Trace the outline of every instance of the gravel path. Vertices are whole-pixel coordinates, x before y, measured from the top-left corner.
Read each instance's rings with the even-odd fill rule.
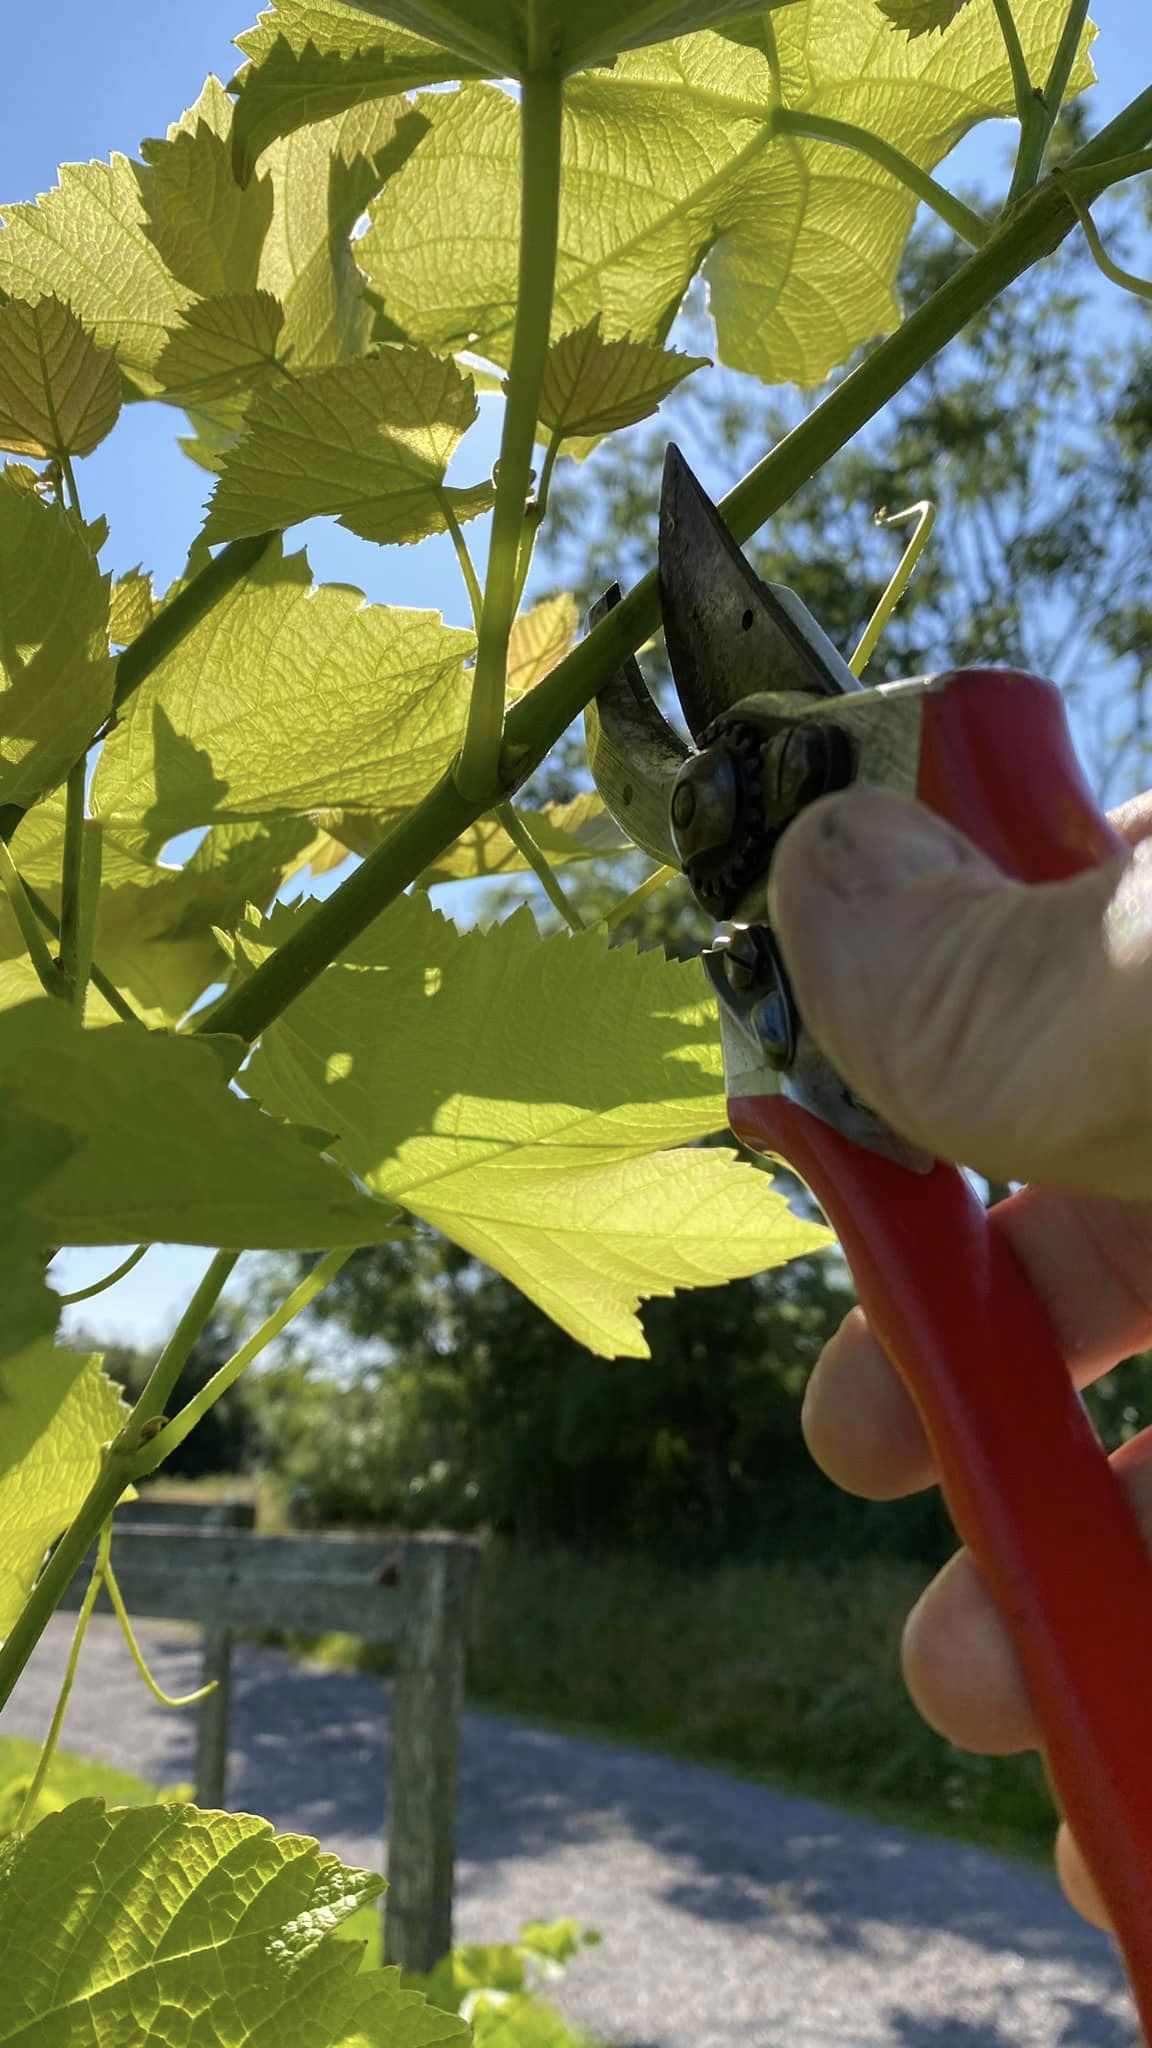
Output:
[[[541,1731],[495,1715],[469,1714],[464,1726],[457,1931],[463,1939],[505,1939],[526,1919],[569,1914],[604,1933],[603,1946],[578,1960],[555,1998],[574,2019],[621,2048],[1133,2048],[1135,2027],[1110,1944],[1074,1919],[1052,1882],[981,1852],[881,1827],[708,1769]],[[386,1693],[376,1681],[296,1664],[277,1651],[242,1649],[235,1658],[230,1802],[311,1834],[352,1861],[379,1865],[378,1821],[386,1775]],[[96,1619],[89,1637],[65,1744],[168,1784],[191,1777],[193,1715],[157,1709],[138,1685],[112,1620]],[[4,1715],[3,1732],[40,1735],[51,1709],[71,1622],[58,1617]],[[162,1684],[178,1692],[197,1682],[195,1633],[166,1623],[140,1629]]]

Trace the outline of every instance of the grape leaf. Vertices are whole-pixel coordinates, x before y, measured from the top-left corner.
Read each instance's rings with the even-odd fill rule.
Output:
[[[621,58],[613,68],[582,73],[567,85],[554,336],[602,315],[605,336],[661,341],[695,272],[707,279],[722,361],[769,381],[816,382],[863,341],[896,324],[895,273],[917,202],[891,174],[842,146],[771,133],[771,113],[781,98],[768,57],[716,35],[700,34]],[[519,158],[518,112],[506,92],[475,82],[455,94],[424,94],[418,106],[431,131],[370,207],[370,230],[357,242],[357,257],[389,316],[405,334],[441,349],[470,348],[506,364],[517,291]],[[975,123],[1015,108],[1010,72],[994,10],[988,5],[966,9],[945,37],[909,42],[886,33],[871,0],[804,0],[773,15],[786,106],[867,126],[925,168],[933,167]],[[1048,0],[1018,0],[1015,12],[1033,75],[1045,76],[1062,24]],[[1072,79],[1077,90],[1092,77],[1083,49]]]
[[[121,367],[144,394],[156,389],[150,374],[170,327],[189,296],[168,271],[157,249],[143,231],[144,210],[135,167],[119,153],[108,161],[62,166],[58,185],[34,203],[6,204],[1,209],[5,224],[0,233],[0,291],[31,302],[47,292],[68,303],[102,348],[115,348]]]
[[[0,479],[0,803],[27,805],[63,780],[110,708],[115,670],[108,653],[109,580],[101,575],[83,535],[62,509],[4,479]]]
[[[387,347],[371,359],[321,369],[258,394],[247,415],[244,434],[227,458],[206,519],[205,536],[211,542],[264,532],[319,514],[336,514],[348,529],[377,542],[416,540],[446,528],[448,506],[459,520],[489,509],[495,492],[489,484],[465,491],[445,487],[444,472],[462,436],[474,422],[478,409],[473,380],[454,363],[423,348]]]
[[[151,856],[147,834],[127,828],[103,833],[102,883],[96,917],[94,952],[101,967],[151,1026],[173,1025],[211,984],[228,978],[229,965],[216,934],[240,923],[249,904],[266,907],[286,878],[306,862],[317,835],[307,819],[279,818],[267,822],[215,825],[182,867],[160,864]],[[21,873],[58,912],[64,824],[64,802],[54,797],[25,817],[10,844]],[[37,984],[0,967],[0,1008],[35,994]],[[23,943],[11,913],[0,919],[0,954],[21,955]],[[92,1021],[108,1021],[98,991],[90,991],[88,1015]]]
[[[237,176],[246,179],[263,151],[278,138],[364,103],[473,73],[477,69],[422,38],[374,22],[352,9],[323,0],[279,0],[278,6],[261,16],[257,26],[235,40],[251,60],[231,84],[238,97],[233,126],[233,158]]]
[[[101,1373],[99,1356],[86,1357],[44,1341],[0,1361],[0,1577],[0,1638],[8,1633],[19,1614],[49,1547],[70,1523],[98,1474],[102,1448],[118,1431],[129,1413],[116,1386]]]
[[[204,405],[247,389],[277,367],[279,342],[284,323],[284,309],[268,291],[254,290],[208,297],[190,306],[169,338],[156,364],[156,377],[166,396],[191,406]]]
[[[443,44],[491,75],[522,76],[543,58],[568,70],[610,62],[619,51],[718,25],[728,18],[748,14],[747,0],[644,0],[580,0],[579,6],[541,8],[538,0],[436,0],[429,6],[422,0],[352,0],[364,13],[385,17]]]
[[[375,1242],[389,1229],[390,1212],[383,1204],[362,1196],[338,1168],[315,1153],[313,1133],[305,1139],[237,1097],[227,1086],[227,1067],[243,1055],[238,1040],[178,1038],[120,1022],[78,1032],[63,1004],[47,996],[0,1014],[0,1114],[5,1132],[5,1181],[0,1191],[0,1237],[17,1247],[163,1241],[216,1246],[312,1249]],[[7,1178],[10,1166],[24,1192],[21,1200]]]
[[[7,1849],[0,1892],[0,1960],[5,1984],[0,2043],[38,2041],[46,2048],[143,2043],[158,2048],[262,2048],[272,2040],[288,2048],[467,2048],[466,2022],[429,2006],[420,1992],[402,1988],[398,1968],[360,1971],[363,1944],[331,1938],[335,1929],[384,1888],[375,1874],[345,1865],[306,1836],[275,1834],[269,1821],[170,1803],[106,1811],[102,1801],[88,1798],[50,1815]]]
[[[272,217],[273,189],[267,178],[256,178],[242,188],[233,176],[230,142],[202,118],[192,129],[177,129],[168,139],[144,141],[140,150],[145,160],[137,173],[145,208],[145,232],[158,250],[170,275],[201,297],[246,292],[256,288],[262,248]]]
[[[274,197],[273,217],[262,254],[258,283],[284,306],[285,320],[281,349],[297,370],[361,356],[369,345],[378,315],[365,293],[364,278],[348,239],[369,201],[424,133],[426,123],[402,96],[369,103],[283,138],[266,151],[260,168],[271,180]]]
[[[124,647],[137,637],[151,621],[156,612],[151,577],[138,567],[127,572],[113,583],[110,595],[109,618],[109,640],[113,646]]]
[[[507,659],[507,693],[510,701],[523,696],[556,667],[569,651],[579,623],[576,601],[568,594],[560,594],[542,601],[516,618],[509,639]]]
[[[610,433],[649,417],[680,382],[698,368],[708,366],[708,360],[625,338],[604,341],[599,313],[582,328],[567,333],[551,344],[545,364],[539,407],[540,421],[558,440]]]
[[[255,1095],[338,1134],[336,1150],[364,1181],[494,1264],[581,1341],[602,1352],[647,1355],[634,1310],[641,1296],[729,1277],[826,1242],[826,1234],[799,1222],[757,1173],[714,1151],[649,1154],[720,1128],[725,1119],[715,1017],[698,967],[607,945],[595,932],[543,942],[527,911],[490,930],[460,933],[417,896],[398,900],[266,1033],[246,1077]],[[238,939],[246,959],[256,961],[296,923],[295,914],[277,910],[265,924],[242,926]]]
[[[880,10],[894,26],[906,32],[910,39],[931,32],[947,28],[969,0],[875,0]]]
[[[242,819],[349,806],[395,816],[421,799],[449,765],[461,743],[471,686],[463,661],[475,650],[473,634],[444,625],[438,613],[369,605],[350,585],[312,587],[306,555],[271,550],[160,663],[125,707],[123,718],[105,743],[92,785],[92,812],[116,823],[142,824],[156,849],[176,832],[217,819]]]
[[[254,66],[264,62],[282,41],[298,54],[311,47],[319,54],[354,57],[369,49],[387,46],[399,57],[414,64],[424,59],[433,61],[443,55],[443,43],[412,34],[375,15],[371,17],[346,0],[271,0],[253,27],[234,38],[237,46]],[[242,72],[233,90],[248,76]]]
[[[52,296],[43,296],[34,304],[14,299],[0,309],[0,446],[18,454],[57,459],[90,453],[114,428],[121,406],[120,382],[115,353],[101,348],[67,305]]]

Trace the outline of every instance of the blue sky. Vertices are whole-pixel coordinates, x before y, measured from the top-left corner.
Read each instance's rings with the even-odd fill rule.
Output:
[[[112,148],[135,154],[142,136],[158,133],[194,99],[209,71],[227,80],[236,66],[230,39],[254,18],[230,0],[122,0],[98,10],[87,0],[58,0],[45,8],[8,7],[4,28],[7,79],[0,130],[0,195],[10,200],[28,198],[54,184],[57,163],[107,155]],[[105,511],[113,532],[104,563],[118,572],[140,561],[163,582],[179,571],[206,494],[206,475],[180,455],[173,438],[177,416],[157,406],[128,407],[112,441],[82,466],[81,488],[88,512]],[[326,522],[312,522],[305,535],[315,571],[322,578],[355,582],[380,601],[441,606],[461,624],[466,616],[450,549],[443,537],[413,549],[374,550]],[[117,1292],[73,1313],[92,1328],[148,1344],[166,1331],[207,1260],[204,1252],[158,1247]],[[1152,79],[1152,13],[1147,0],[1098,0],[1105,30],[1097,41],[1096,122],[1105,120],[1125,103],[1136,82]],[[999,180],[1008,136],[1007,124],[986,125],[961,147],[949,176]],[[496,453],[498,421],[490,401],[467,447],[468,480],[484,473]],[[57,1264],[57,1285],[80,1287],[115,1264],[115,1255],[99,1252],[69,1254]]]

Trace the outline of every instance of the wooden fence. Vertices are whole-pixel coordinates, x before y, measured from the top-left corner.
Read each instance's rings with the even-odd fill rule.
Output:
[[[478,1571],[479,1546],[474,1540],[438,1532],[374,1539],[336,1534],[265,1536],[228,1524],[240,1519],[227,1503],[191,1522],[187,1511],[167,1503],[165,1520],[154,1520],[144,1499],[122,1520],[118,1512],[113,1557],[117,1578],[130,1614],[199,1622],[203,1630],[203,1683],[214,1678],[218,1687],[198,1707],[196,1798],[201,1805],[222,1806],[226,1797],[231,1649],[234,1630],[339,1631],[396,1644],[391,1706],[392,1724],[386,1828],[388,1886],[384,1919],[384,1958],[408,1970],[428,1971],[451,1947],[459,1741],[468,1630]],[[73,1583],[67,1605],[78,1606],[92,1559]]]

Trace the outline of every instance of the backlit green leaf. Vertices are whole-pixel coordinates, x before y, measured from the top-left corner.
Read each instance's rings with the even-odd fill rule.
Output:
[[[231,931],[250,905],[267,906],[283,882],[306,860],[317,835],[307,819],[278,818],[265,822],[213,826],[182,868],[157,862],[150,852],[147,833],[129,828],[103,831],[102,887],[97,909],[93,951],[101,967],[151,1026],[174,1024],[212,983],[228,979],[229,965],[215,933]],[[65,808],[58,797],[29,813],[12,839],[12,850],[20,872],[58,913]],[[14,920],[0,919],[0,951],[16,957],[0,967],[0,1008],[36,993],[36,982],[13,972],[23,948]],[[88,1013],[92,1021],[108,1021],[99,993],[90,991]]]
[[[272,215],[273,191],[268,179],[258,177],[242,188],[233,175],[230,143],[203,119],[191,131],[179,130],[168,139],[147,141],[141,146],[145,162],[137,173],[146,211],[145,232],[159,251],[170,274],[200,297],[251,291],[257,284],[261,253]]]
[[[897,28],[904,30],[912,38],[933,31],[943,31],[955,18],[969,0],[875,0],[881,11]]]
[[[151,578],[138,567],[117,579],[112,586],[109,610],[109,640],[114,647],[127,646],[151,621],[155,608]]]
[[[101,575],[81,532],[60,508],[0,478],[0,803],[29,804],[63,780],[110,708],[115,671],[107,650],[109,580]]]
[[[368,605],[349,585],[312,587],[306,556],[272,550],[161,662],[132,699],[101,753],[92,788],[93,812],[116,823],[142,826],[156,849],[174,834],[195,824],[350,806],[392,816],[417,802],[437,781],[461,744],[471,684],[462,662],[475,650],[473,634],[444,625],[438,613]]]
[[[583,327],[565,334],[551,345],[546,359],[539,409],[540,422],[558,439],[605,434],[640,421],[656,411],[661,401],[692,371],[708,365],[708,360],[625,338],[604,341],[599,314]]]
[[[579,620],[575,601],[569,594],[563,593],[542,601],[516,618],[509,639],[507,661],[507,689],[509,701],[525,694],[555,668],[568,652],[578,628]]]
[[[0,291],[33,303],[47,292],[68,303],[103,348],[116,348],[121,366],[145,392],[154,390],[150,372],[188,295],[166,267],[159,252],[144,232],[144,210],[135,167],[122,155],[114,154],[108,162],[63,165],[58,185],[34,203],[3,205],[0,235]]]
[[[375,541],[413,541],[445,528],[447,506],[459,520],[471,517],[491,506],[492,486],[466,491],[445,488],[444,472],[460,440],[478,414],[473,380],[453,362],[420,347],[388,347],[369,360],[319,370],[260,392],[247,415],[244,434],[226,460],[205,524],[209,541],[232,539],[292,524],[318,514],[337,514],[348,529]]]
[[[236,1040],[179,1038],[120,1023],[77,1031],[64,1004],[45,996],[0,1014],[0,1122],[4,1127],[6,1179],[0,1187],[0,1237],[17,1245],[83,1245],[165,1241],[236,1248],[258,1246],[307,1249],[374,1242],[388,1230],[388,1210],[362,1196],[338,1168],[315,1153],[314,1145],[230,1092],[226,1076],[244,1050]]]
[[[284,324],[284,310],[268,291],[253,291],[223,294],[199,301],[189,307],[159,357],[155,373],[166,395],[191,406],[208,404],[246,389],[277,368],[278,344]]]
[[[338,1152],[366,1182],[494,1264],[580,1340],[600,1351],[646,1355],[634,1310],[640,1297],[752,1270],[827,1240],[796,1220],[762,1176],[713,1151],[648,1155],[722,1127],[725,1116],[715,1019],[700,969],[627,948],[612,950],[595,932],[543,942],[526,911],[490,931],[459,932],[420,896],[398,900],[265,1034],[247,1078],[260,1099],[338,1134]],[[296,921],[279,910],[268,923],[239,934],[248,959],[260,958]]]
[[[709,27],[748,12],[746,0],[624,0],[582,0],[575,6],[551,0],[448,0],[353,0],[363,12],[395,21],[448,46],[491,74],[519,76],[544,62],[558,63],[566,70],[608,62],[620,51]]]
[[[722,360],[769,381],[815,382],[864,340],[896,324],[895,272],[917,203],[905,186],[868,159],[834,144],[771,134],[771,115],[780,98],[769,57],[717,35],[699,34],[624,57],[612,68],[582,73],[566,88],[555,336],[602,316],[604,335],[661,341],[696,271],[707,279]],[[356,251],[389,316],[411,337],[443,349],[467,347],[506,363],[517,292],[519,156],[518,110],[507,94],[488,84],[469,84],[460,93],[424,95],[418,105],[432,130],[370,208],[371,226]],[[924,168],[932,168],[976,122],[1014,110],[1010,71],[992,0],[972,0],[945,37],[909,41],[887,34],[872,0],[804,0],[773,14],[783,100],[787,107],[869,127]],[[1014,9],[1032,72],[1045,76],[1063,21],[1049,0],[1018,0]],[[1072,82],[1078,90],[1092,75],[1082,52]]]
[[[432,42],[376,21],[334,0],[279,0],[279,4],[261,16],[257,26],[236,40],[251,61],[232,84],[238,95],[233,131],[234,160],[238,176],[247,177],[263,151],[279,137],[367,102],[461,76],[476,69]]]
[[[348,239],[369,201],[424,133],[425,123],[402,96],[369,103],[285,137],[265,152],[260,171],[271,179],[274,197],[273,219],[263,248],[258,283],[282,304],[286,315],[281,348],[297,370],[362,356],[370,344],[377,312],[365,295],[364,279]]]
[[[32,304],[14,299],[0,309],[0,446],[15,453],[56,460],[90,453],[114,428],[121,403],[119,372],[114,352],[99,347],[68,306],[49,295]]]
[[[361,1971],[362,1944],[331,1938],[335,1929],[383,1889],[377,1875],[346,1866],[307,1837],[275,1834],[269,1822],[252,1816],[162,1804],[106,1811],[99,1800],[82,1800],[46,1818],[8,1849],[0,1892],[0,1961],[6,1992],[0,2012],[0,2042],[47,2048],[137,2048],[267,2048],[453,2048],[466,2048],[469,2030],[460,2018],[436,2010],[417,1992],[401,1988],[398,1969]]]
[[[103,1375],[99,1356],[85,1357],[46,1341],[0,1361],[0,1637],[6,1635],[18,1616],[47,1551],[72,1520],[97,1475],[103,1446],[118,1432],[128,1414],[119,1389]]]

